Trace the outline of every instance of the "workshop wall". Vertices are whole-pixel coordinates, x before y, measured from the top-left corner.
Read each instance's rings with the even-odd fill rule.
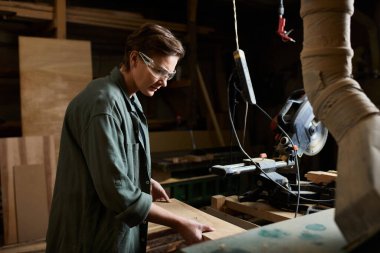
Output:
[[[278,22],[277,1],[242,1],[237,1],[238,27],[240,48],[245,51],[258,104],[272,116],[278,112],[292,91],[302,87],[302,75],[300,67],[299,55],[302,49],[302,21],[299,15],[299,1],[294,0],[284,1],[285,6],[286,30],[295,29],[291,34],[297,43],[283,43],[276,33]],[[236,49],[232,5],[231,1],[198,1],[197,25],[211,28],[214,32],[197,34],[197,59],[219,124],[222,129],[229,129],[227,94],[228,80],[233,68],[232,52]],[[142,97],[142,102],[149,120],[152,131],[185,130],[212,130],[213,126],[198,84],[191,83],[190,69],[194,67],[189,61],[188,54],[179,65],[179,73],[173,82],[153,98],[147,99]],[[21,120],[19,86],[18,36],[29,36],[52,37],[53,33],[49,29],[50,23],[45,21],[15,22],[3,15],[0,25],[0,112],[0,137],[21,136]],[[130,31],[123,29],[108,28],[68,23],[67,32],[67,39],[87,40],[91,42],[93,73],[94,78],[104,75],[114,66],[120,62],[125,39]],[[77,6],[135,12],[142,14],[146,19],[187,24],[187,1],[142,1],[138,3],[119,1],[102,1],[74,0],[67,3],[71,6]],[[370,47],[371,43],[363,17],[360,21],[353,16],[352,23],[352,46],[355,50],[354,65],[354,74],[370,97],[376,104],[380,104],[378,69],[373,68],[373,59],[379,58],[376,47]],[[263,151],[271,155],[274,143],[273,134],[269,129],[269,120],[255,108],[250,108],[247,125],[247,146],[255,156]],[[336,148],[334,140],[330,139],[319,156],[302,160],[312,160],[309,166],[313,169],[334,169]],[[355,5],[357,12],[361,12],[379,29],[379,3],[372,1],[356,1]],[[243,127],[244,105],[238,95],[235,106],[235,124],[240,131]],[[183,41],[189,54],[190,48],[188,34],[184,32],[175,32]],[[53,1],[38,1],[49,3]]]
[[[140,97],[151,129],[152,151],[160,152],[175,149],[190,149],[195,146],[191,139],[194,130],[198,148],[215,147],[218,143],[211,118],[199,82],[194,82],[194,68],[198,65],[203,78],[211,104],[227,145],[236,146],[231,130],[227,110],[232,109],[234,123],[241,137],[244,124],[245,104],[234,89],[230,89],[231,93],[227,95],[227,89],[234,66],[232,52],[236,49],[232,2],[228,0],[198,1],[196,25],[200,28],[206,28],[207,32],[197,33],[195,51],[188,32],[184,30],[174,30],[175,34],[183,41],[187,52],[186,56],[179,64],[176,77],[153,98]],[[299,58],[302,49],[303,31],[302,21],[299,15],[300,4],[298,0],[284,0],[285,8],[286,30],[295,29],[290,35],[296,42],[283,42],[276,32],[278,24],[278,0],[237,0],[237,9],[239,45],[245,52],[258,104],[272,117],[278,113],[292,91],[303,87],[301,65]],[[0,1],[0,137],[23,137],[22,127],[20,85],[19,36],[53,38],[54,34],[50,21],[37,19],[13,19],[13,12],[1,10],[2,2],[10,3],[15,1]],[[353,60],[353,74],[369,97],[376,105],[380,106],[380,46],[378,37],[380,25],[380,2],[375,0],[357,1],[351,27],[351,43],[355,53]],[[67,27],[67,39],[91,42],[92,77],[96,78],[106,74],[121,61],[125,40],[132,29],[104,27],[68,22]],[[188,25],[187,14],[189,1],[168,0],[162,1],[149,0],[139,1],[115,1],[69,0],[67,5],[132,12],[146,20],[158,20],[164,22]],[[251,106],[248,113],[247,130],[244,146],[250,155],[257,156],[261,153],[267,153],[269,158],[273,155],[275,142],[269,119],[255,107]],[[310,170],[336,170],[337,145],[330,135],[326,144],[318,155],[311,157],[303,156],[300,160],[301,176]],[[54,1],[50,0],[26,1],[27,2],[52,5]],[[191,61],[191,55],[195,55],[196,62]],[[168,140],[175,142],[157,145]],[[219,188],[215,187],[208,193],[215,194],[214,190]],[[233,103],[228,105],[228,96]]]

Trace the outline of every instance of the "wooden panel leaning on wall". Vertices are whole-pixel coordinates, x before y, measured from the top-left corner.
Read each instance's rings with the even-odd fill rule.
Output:
[[[28,240],[40,239],[45,237],[47,226],[48,214],[50,207],[54,185],[56,168],[56,157],[54,136],[29,136],[31,137],[5,138],[0,139],[0,165],[3,215],[4,233],[4,244],[13,244]],[[28,209],[27,216],[23,215]],[[26,187],[29,192],[25,192]],[[29,174],[28,178],[24,177]]]
[[[58,152],[59,141],[64,115],[68,104],[74,96],[82,90],[92,78],[91,45],[89,41],[69,40],[31,37],[19,37],[20,86],[22,129],[23,136],[55,135],[56,141],[56,151]]]

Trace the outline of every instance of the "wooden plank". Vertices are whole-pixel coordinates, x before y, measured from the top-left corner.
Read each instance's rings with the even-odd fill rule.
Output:
[[[59,140],[64,116],[67,106],[71,99],[83,89],[92,78],[91,46],[89,41],[85,41],[67,40],[31,37],[21,37],[19,39],[20,76],[20,84],[22,127],[23,136],[56,135],[56,149],[58,153]]]
[[[275,222],[281,221],[289,219],[294,218],[294,213],[292,212],[282,211],[273,207],[266,203],[260,202],[239,202],[238,197],[236,196],[230,196],[225,199],[225,206],[230,209],[256,217],[270,221]],[[297,214],[297,216],[302,216],[301,214]]]
[[[183,183],[187,182],[196,181],[207,179],[217,178],[219,176],[212,174],[211,175],[207,175],[191,177],[183,178],[168,178],[162,181],[159,181],[162,186],[166,186],[172,184]]]
[[[317,184],[328,184],[336,180],[337,176],[337,173],[334,173],[322,171],[310,171],[304,175],[310,181]]]
[[[3,253],[22,253],[20,252],[27,253],[36,253],[45,252],[46,247],[46,243],[45,240],[37,240],[35,241],[28,242],[24,243],[21,243],[9,245],[4,246],[0,248],[0,252]]]
[[[245,231],[245,230],[237,226],[227,222],[208,214],[202,211],[175,199],[171,199],[171,202],[154,202],[158,205],[164,208],[169,211],[181,216],[196,220],[201,223],[209,225],[215,228],[215,231],[211,232],[204,233],[203,236],[205,240],[215,240],[223,237],[240,233]],[[159,225],[153,223],[149,223],[148,230],[150,234],[157,233],[167,230],[172,229],[165,226]]]
[[[17,225],[18,241],[23,242],[35,240],[41,238],[45,238],[48,225],[48,218],[49,214],[48,209],[48,200],[46,183],[45,170],[43,164],[37,165],[28,165],[14,166],[15,197],[16,201],[16,209]]]
[[[0,10],[5,11],[11,12],[15,12],[18,17],[29,18],[47,20],[51,20],[53,19],[53,15],[52,6],[44,4],[38,4],[23,2],[18,2],[0,1]]]
[[[36,164],[43,164],[45,170],[48,202],[48,208],[50,209],[54,185],[56,168],[56,156],[54,138],[53,136],[30,136],[32,137],[10,138],[0,138],[0,158],[1,185],[2,197],[4,234],[4,243],[7,244],[18,243],[17,232],[17,223],[15,197],[14,172],[14,167],[16,166]]]
[[[188,155],[172,157],[165,158],[163,159],[174,164],[180,164],[194,162],[211,161],[214,159],[214,155],[212,154],[207,154],[203,155]]]
[[[240,227],[246,230],[256,228],[260,226],[258,225],[253,223],[239,218],[233,216],[218,210],[211,207],[206,207],[203,209],[202,210],[211,215],[218,218],[235,225]]]
[[[158,20],[145,19],[141,14],[128,12],[106,10],[90,8],[67,6],[67,22],[81,24],[103,27],[116,28],[126,30],[135,30],[143,24],[146,23],[156,23],[169,28],[174,31],[183,32],[188,30],[187,24],[169,22]],[[15,12],[17,17],[37,19],[48,20],[53,20],[53,7],[54,6],[40,3],[32,3],[17,1],[18,2],[4,1],[0,1],[0,11]],[[201,26],[197,26],[197,32],[204,34],[215,32],[213,28]]]

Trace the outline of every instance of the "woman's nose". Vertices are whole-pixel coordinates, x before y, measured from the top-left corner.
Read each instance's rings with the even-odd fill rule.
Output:
[[[158,81],[160,85],[160,87],[166,87],[167,85],[167,78],[160,78]]]

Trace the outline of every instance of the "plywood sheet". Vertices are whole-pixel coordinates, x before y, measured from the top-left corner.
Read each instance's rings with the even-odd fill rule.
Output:
[[[65,111],[70,100],[81,90],[85,87],[92,78],[91,46],[89,41],[84,41],[28,37],[20,36],[19,41],[20,87],[22,127],[23,136],[50,135],[57,135],[56,139],[58,144]]]
[[[56,169],[56,157],[54,137],[52,136],[29,136],[31,137],[11,138],[0,138],[0,162],[1,182],[2,198],[3,212],[4,234],[4,244],[18,243],[16,209],[14,175],[14,167],[17,166],[42,164],[45,170],[47,193],[48,207],[50,207],[54,185]]]
[[[47,230],[49,213],[48,212],[48,200],[44,166],[41,164],[37,165],[23,165],[14,167],[15,179],[14,177],[15,185],[16,213],[17,223],[18,241],[25,242],[34,240],[38,238],[45,238]]]
[[[233,235],[244,232],[245,230],[237,226],[215,217],[206,213],[187,204],[175,199],[171,199],[171,202],[154,202],[158,205],[169,211],[181,216],[196,220],[201,223],[209,225],[216,229],[214,232],[208,232],[203,234],[204,239],[209,240],[213,240]],[[170,230],[170,228],[160,225],[152,223],[149,223],[148,234],[151,235],[154,233],[161,233],[165,230]]]

